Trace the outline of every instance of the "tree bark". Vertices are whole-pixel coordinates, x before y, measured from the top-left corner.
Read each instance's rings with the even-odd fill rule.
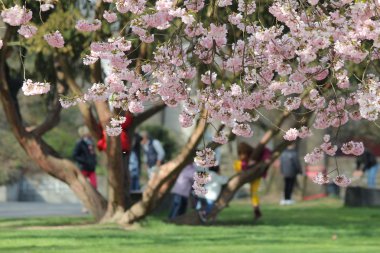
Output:
[[[27,154],[31,157],[33,161],[37,163],[42,170],[67,184],[90,211],[98,221],[103,216],[106,206],[106,202],[104,198],[88,183],[74,163],[66,159],[62,159],[56,152],[37,135],[35,133],[26,131],[19,116],[15,105],[12,99],[5,76],[5,48],[11,32],[8,27],[5,32],[3,50],[0,50],[0,99],[8,122],[14,135]]]

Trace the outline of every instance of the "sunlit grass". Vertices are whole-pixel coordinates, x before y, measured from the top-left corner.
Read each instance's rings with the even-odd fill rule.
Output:
[[[274,205],[263,207],[264,215],[262,220],[254,225],[252,221],[252,211],[250,206],[244,203],[234,203],[221,214],[217,223],[213,226],[178,226],[163,222],[161,217],[151,217],[138,225],[126,230],[114,225],[92,225],[92,218],[68,218],[8,219],[0,221],[0,253],[27,252],[108,252],[159,253],[163,252],[188,253],[223,253],[260,252],[267,253],[278,252],[323,253],[330,252],[355,253],[359,252],[374,253],[380,252],[380,210],[367,208],[343,208],[340,203],[334,200],[321,200],[323,201],[301,203],[291,207],[281,207]]]

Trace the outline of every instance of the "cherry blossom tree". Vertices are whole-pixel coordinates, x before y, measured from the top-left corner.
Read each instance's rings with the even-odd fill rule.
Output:
[[[189,156],[194,154],[196,163],[205,169],[215,163],[214,152],[209,144],[195,153],[195,148],[207,124],[211,124],[217,130],[213,139],[214,143],[223,144],[228,140],[226,129],[230,129],[235,136],[254,137],[251,125],[263,119],[268,111],[282,112],[282,116],[262,138],[256,152],[257,157],[266,143],[277,135],[282,135],[283,139],[276,147],[272,161],[288,143],[312,135],[312,129],[336,128],[336,136],[326,136],[319,146],[305,156],[306,163],[317,163],[325,155],[334,156],[338,148],[346,155],[361,155],[365,147],[361,142],[350,141],[338,147],[339,129],[350,121],[367,120],[376,123],[380,109],[378,67],[380,40],[379,18],[380,4],[378,0],[358,1],[279,0],[269,1],[241,0],[187,0],[183,1],[165,0],[152,1],[142,0],[109,0],[86,2],[91,10],[84,14],[80,4],[71,9],[73,14],[63,22],[48,25],[50,18],[63,14],[62,10],[72,8],[71,4],[62,1],[40,0],[23,2],[24,6],[5,2],[2,6],[1,18],[6,25],[4,38],[0,42],[2,49],[1,67],[5,65],[4,53],[18,29],[20,46],[40,45],[39,51],[49,50],[65,72],[65,80],[70,91],[60,91],[59,103],[65,108],[78,105],[90,124],[94,119],[88,109],[88,104],[94,104],[102,126],[106,130],[111,142],[108,149],[109,158],[113,158],[109,169],[111,177],[116,181],[120,173],[120,153],[117,135],[121,133],[122,111],[128,111],[137,115],[146,115],[146,102],[159,100],[168,107],[181,107],[179,122],[185,129],[197,123],[196,130],[179,156],[163,166],[157,176],[149,182],[150,188],[143,194],[143,200],[126,210],[120,194],[111,195],[107,205],[113,216],[126,223],[132,222],[145,216],[168,189],[183,165],[190,161]],[[221,195],[212,214],[219,212],[228,202],[240,186],[265,172],[269,164],[259,161],[250,172],[234,175]],[[81,55],[82,61],[80,68],[90,72],[91,87],[83,91],[79,89],[74,77],[70,77],[70,63],[66,57],[71,48],[71,54]],[[59,86],[59,78],[53,83],[45,79],[35,80],[25,75],[23,89],[25,95],[39,95]],[[318,183],[327,183],[332,172],[336,173],[333,180],[337,185],[346,186],[351,182],[338,167],[326,175],[319,175],[313,180]],[[20,119],[8,115],[9,120],[20,126],[14,133],[21,143],[31,134],[22,129]],[[195,186],[197,192],[203,193],[202,185],[207,181],[207,169],[195,176],[199,181]],[[282,124],[291,115],[301,118],[289,129],[283,129]],[[7,101],[5,81],[2,77],[2,101]],[[85,41],[78,49],[73,47],[78,37]],[[120,191],[121,182],[112,190]],[[116,109],[112,113],[106,102]],[[92,127],[92,133],[99,134],[98,130]],[[33,151],[25,148],[31,156]]]

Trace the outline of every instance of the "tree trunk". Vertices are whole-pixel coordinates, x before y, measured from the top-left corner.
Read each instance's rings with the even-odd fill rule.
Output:
[[[142,200],[136,203],[128,210],[125,213],[119,221],[120,224],[130,224],[143,218],[153,211],[159,202],[168,191],[170,188],[168,182],[173,181],[184,167],[191,162],[197,146],[207,126],[205,120],[201,119],[187,143],[182,149],[181,151],[175,158],[161,166],[158,173],[149,181],[145,191],[143,193]]]
[[[4,48],[0,52],[0,98],[8,123],[9,123],[13,133],[17,140],[29,156],[39,165],[42,170],[66,183],[90,211],[98,221],[103,216],[106,205],[106,201],[87,181],[82,175],[78,168],[69,160],[60,158],[58,154],[36,134],[31,132],[26,131],[18,114],[15,104],[12,99],[6,78],[5,71],[5,50],[7,42],[11,34],[11,30],[7,27],[4,38]]]

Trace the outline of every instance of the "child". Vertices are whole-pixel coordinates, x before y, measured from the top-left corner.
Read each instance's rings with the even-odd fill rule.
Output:
[[[197,203],[196,210],[200,211],[199,212],[199,216],[204,223],[206,221],[205,217],[210,213],[213,207],[215,202],[218,198],[222,189],[222,185],[226,184],[228,182],[228,178],[219,174],[220,170],[220,168],[218,165],[213,167],[209,168],[209,172],[211,179],[211,181],[205,185],[207,192],[204,197],[205,198],[199,198]]]
[[[234,162],[234,168],[236,172],[244,171],[250,168],[248,165],[252,165],[256,162],[263,161],[267,162],[270,158],[271,154],[270,150],[266,148],[263,150],[259,161],[252,160],[252,156],[255,150],[255,149],[248,144],[243,142],[238,145],[238,152],[239,160]],[[260,208],[260,201],[258,191],[260,184],[261,178],[259,178],[254,180],[250,183],[251,201],[253,207],[254,217],[255,221],[259,219],[262,215]]]

